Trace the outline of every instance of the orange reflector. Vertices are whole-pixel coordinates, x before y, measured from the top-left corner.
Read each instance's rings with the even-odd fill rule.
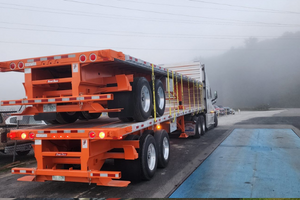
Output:
[[[100,139],[104,139],[106,135],[104,132],[100,132],[99,135]]]
[[[22,133],[21,136],[22,139],[26,139],[27,135],[26,133]]]

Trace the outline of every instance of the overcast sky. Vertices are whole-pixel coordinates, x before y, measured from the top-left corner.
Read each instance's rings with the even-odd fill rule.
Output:
[[[221,54],[233,47],[237,48],[244,45],[245,38],[255,37],[261,40],[276,38],[286,32],[295,32],[300,30],[300,0],[185,0],[81,0],[0,0],[0,61],[43,56],[102,49],[113,49],[156,64],[192,61],[197,58],[201,59]],[[23,74],[9,73],[0,73],[0,100],[24,98],[25,94],[22,86]]]

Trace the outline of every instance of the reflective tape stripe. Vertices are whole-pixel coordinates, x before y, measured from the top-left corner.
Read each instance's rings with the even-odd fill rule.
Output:
[[[77,101],[84,100],[84,97],[78,97],[75,99],[79,100]]]
[[[77,56],[75,54],[71,54],[69,55],[56,56],[52,57],[54,56],[48,57],[36,58],[32,59],[28,59],[26,64],[24,65],[27,66],[33,66],[30,64],[38,61],[43,61],[57,59],[69,58],[73,58]]]
[[[100,99],[100,96],[92,96],[92,99]]]
[[[106,99],[111,99],[111,95],[100,95],[102,96],[97,96],[79,97],[62,98],[48,99],[39,99],[31,100],[7,101],[3,101],[2,100],[1,105],[10,104],[22,104],[39,103],[55,102],[68,101],[76,101],[89,100]]]

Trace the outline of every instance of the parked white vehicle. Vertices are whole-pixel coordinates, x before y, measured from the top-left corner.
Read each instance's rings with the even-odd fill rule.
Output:
[[[21,116],[19,121],[19,125],[46,125],[46,123],[42,120],[36,120],[35,121],[34,116]],[[17,118],[19,117],[15,116],[11,116],[9,117],[5,120],[5,123],[8,125],[17,125]]]

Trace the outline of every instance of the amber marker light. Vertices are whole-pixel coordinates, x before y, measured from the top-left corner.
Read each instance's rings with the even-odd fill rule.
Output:
[[[26,133],[22,133],[21,136],[22,139],[26,139],[27,135]]]
[[[106,135],[105,132],[100,132],[99,135],[100,139],[104,139]]]
[[[161,129],[161,125],[159,123],[157,126],[158,131],[159,130]]]

